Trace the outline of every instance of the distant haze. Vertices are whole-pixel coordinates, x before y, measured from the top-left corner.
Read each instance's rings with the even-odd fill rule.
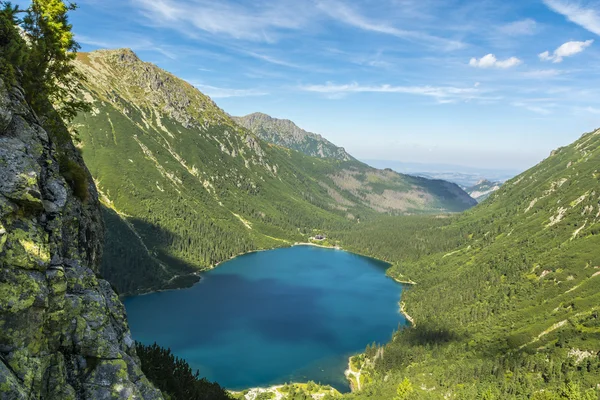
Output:
[[[505,169],[499,169],[479,168],[459,165],[445,164],[412,163],[387,160],[360,160],[374,167],[382,169],[389,168],[397,172],[403,173],[411,175],[423,176],[435,179],[444,179],[458,184],[464,187],[475,185],[479,181],[483,179],[496,182],[503,182],[519,174],[524,171],[515,169],[511,170]]]

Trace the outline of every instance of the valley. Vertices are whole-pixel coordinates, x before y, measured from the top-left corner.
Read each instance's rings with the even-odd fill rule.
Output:
[[[71,125],[78,133],[80,149],[100,191],[108,226],[107,246],[102,266],[102,274],[112,281],[122,294],[150,291],[194,282],[194,278],[171,282],[174,275],[187,275],[208,268],[235,255],[254,250],[280,247],[290,242],[304,242],[317,231],[345,229],[383,213],[391,214],[438,213],[463,211],[476,203],[455,184],[375,169],[348,157],[336,158],[316,158],[264,141],[236,123],[207,97],[187,83],[148,63],[144,63],[131,50],[111,50],[78,55],[75,65],[81,74],[90,77],[84,85],[83,97],[91,103],[91,111],[77,116]],[[127,241],[127,250],[121,247]]]
[[[169,98],[186,87],[124,50],[80,56],[89,64],[80,65],[81,70],[92,69],[104,79],[113,79],[104,69],[125,68],[132,74],[133,86],[124,86],[118,99],[107,99],[99,83],[88,89],[96,107],[109,107],[75,119],[82,138],[82,151],[103,194],[124,211],[117,224],[130,221],[150,256],[170,267],[181,264],[183,271],[195,271],[199,266],[207,268],[238,253],[302,242],[320,232],[327,233],[327,241],[354,252],[379,258],[393,264],[387,273],[398,280],[417,283],[403,295],[404,312],[416,321],[413,329],[399,330],[389,344],[380,343],[368,350],[360,363],[361,379],[371,383],[351,398],[361,398],[361,393],[376,393],[381,399],[392,395],[398,382],[393,377],[408,377],[427,392],[434,399],[439,390],[438,372],[444,376],[444,390],[478,394],[494,388],[498,393],[536,390],[543,381],[537,373],[516,366],[523,362],[535,365],[534,370],[544,367],[535,355],[522,355],[512,368],[511,354],[535,345],[537,353],[566,364],[571,350],[594,351],[594,330],[580,331],[594,314],[595,292],[577,294],[597,262],[580,250],[593,247],[595,211],[593,185],[597,135],[591,132],[529,171],[505,183],[492,194],[482,181],[478,190],[490,198],[481,205],[459,215],[447,214],[474,205],[456,185],[400,174],[386,170],[376,170],[353,160],[308,156],[315,150],[305,149],[306,155],[269,143],[229,121],[210,101],[194,94],[212,118],[200,129],[181,111],[175,115],[188,124],[188,128],[153,108],[167,100],[153,99],[145,105],[127,99],[134,90],[149,86],[146,75],[157,74],[160,88],[172,83],[174,89],[152,92]],[[110,150],[111,158],[127,140],[131,142],[128,158],[137,152],[143,156],[124,163],[135,168],[120,168],[119,182],[129,182],[130,190],[110,188],[115,172],[103,159],[102,152]],[[163,193],[169,193],[166,201],[182,204],[198,218],[179,210],[179,223],[156,214],[165,208],[149,205]],[[130,110],[119,117],[128,128],[100,128],[105,116],[124,106],[140,110],[137,117]],[[564,308],[567,300],[537,303],[542,293],[556,293],[562,281],[570,286],[563,290],[565,299],[577,297],[582,305]],[[209,217],[212,223],[198,239],[207,241],[207,233],[218,229],[208,248],[193,240],[189,228]],[[480,374],[487,368],[506,368],[519,379],[497,386],[494,375]],[[252,126],[264,135],[290,123],[260,117]],[[570,207],[549,208],[563,190],[576,191],[574,184],[582,188],[576,199],[564,199]],[[568,337],[580,338],[563,351],[552,347],[569,326],[576,331]],[[560,264],[552,250],[560,244],[571,257],[568,266]],[[562,324],[540,336],[540,332],[547,330],[546,321],[564,322],[566,313],[577,320],[571,325]],[[428,378],[419,371],[438,371],[435,360],[442,355],[448,359],[446,367]],[[111,279],[119,285],[122,266],[108,258],[104,259],[119,270]],[[189,245],[181,245],[172,228],[184,232]],[[237,165],[234,175],[221,169],[225,162]],[[175,144],[189,137],[193,141],[175,152]],[[199,159],[189,150],[202,149],[209,158]],[[486,349],[491,348],[504,357],[488,359]],[[554,269],[561,276],[544,285]],[[551,380],[559,385],[566,371]],[[301,143],[308,137],[293,130]],[[137,283],[135,268],[128,279]],[[468,358],[453,358],[450,354],[465,354]],[[215,248],[212,256],[201,254],[211,248]],[[94,129],[107,132],[104,140]],[[540,311],[552,308],[557,316]],[[503,328],[510,321],[511,335]],[[425,215],[445,213],[445,218]],[[543,274],[532,277],[538,268]],[[137,205],[147,203],[146,210]]]
[[[567,42],[552,51],[533,53],[549,35],[591,35],[595,12],[585,3],[567,7],[559,0],[523,8],[491,2],[467,7],[406,2],[368,7],[373,14],[359,14],[364,4],[310,3],[286,11],[268,4],[174,2],[117,4],[84,2],[81,29],[97,29],[93,38],[74,32],[68,17],[77,7],[59,0],[33,0],[24,9],[0,0],[0,400],[333,400],[525,400],[599,400],[600,391],[600,129],[592,129],[565,145],[560,145],[594,110],[593,74],[588,71],[583,91],[574,78],[585,71],[585,57],[577,69],[568,67],[568,58],[594,52],[594,39]],[[424,163],[363,162],[317,133],[306,131],[294,122],[258,112],[265,103],[273,115],[293,115],[296,122],[319,120],[350,148],[396,159],[403,153]],[[92,50],[109,42],[108,32],[135,39],[134,29],[171,42],[171,47],[133,39],[132,44],[157,63],[145,62],[132,49]],[[534,165],[522,172],[487,168],[448,169],[445,161],[486,166]],[[484,23],[491,36],[469,43],[473,28],[454,14]],[[187,81],[157,66],[170,66],[180,74],[192,56],[194,80]],[[485,45],[497,51],[475,58],[472,49]],[[533,161],[549,144],[558,147],[542,160]],[[394,16],[407,25],[401,29],[386,20]],[[528,55],[500,55],[515,48]],[[441,153],[436,143],[452,143],[446,151]],[[553,70],[535,66],[551,61]],[[271,56],[280,44],[285,51]]]
[[[534,168],[502,184],[480,181],[470,191],[486,202],[461,214],[452,213],[475,205],[456,185],[372,168],[340,153],[328,141],[315,145],[321,139],[296,127],[293,123],[255,114],[244,121],[250,132],[228,120],[227,116],[214,108],[204,128],[194,128],[191,116],[186,127],[157,110],[147,111],[166,100],[151,99],[147,104],[125,100],[130,92],[148,86],[147,74],[160,76],[175,87],[181,86],[127,51],[90,54],[81,71],[92,68],[105,79],[113,79],[104,68],[135,71],[134,85],[124,87],[118,105],[140,110],[140,117],[131,118],[131,112],[124,112],[126,127],[114,130],[101,141],[94,129],[101,125],[103,112],[110,117],[116,100],[106,99],[101,84],[87,88],[96,105],[110,108],[75,119],[82,138],[82,149],[102,192],[110,192],[110,204],[126,210],[115,223],[130,223],[148,255],[168,268],[164,279],[173,274],[173,265],[182,265],[182,271],[195,271],[254,249],[268,249],[305,241],[318,233],[327,233],[327,243],[361,254],[376,257],[393,265],[386,273],[398,281],[415,283],[402,297],[402,312],[413,320],[414,328],[397,330],[391,343],[377,342],[352,362],[360,372],[360,389],[348,398],[390,398],[407,378],[418,398],[438,398],[439,393],[451,392],[469,399],[489,392],[504,399],[512,393],[534,393],[543,385],[552,385],[557,394],[568,377],[579,376],[595,379],[570,361],[570,354],[596,354],[595,342],[595,327],[596,291],[586,292],[597,261],[583,249],[594,248],[595,205],[593,188],[597,155],[597,133],[591,132],[574,144],[559,151]],[[211,257],[198,258],[196,246],[182,247],[168,233],[153,242],[150,232],[172,232],[174,225],[152,211],[132,207],[131,194],[138,192],[147,201],[165,192],[180,199],[202,215],[211,217],[211,229],[221,228],[209,245],[217,252]],[[113,155],[134,129],[139,131],[136,143],[144,157],[133,162],[135,169],[120,169],[133,189],[116,191],[108,185],[112,173],[101,155],[106,147]],[[213,155],[202,160],[194,157],[191,144],[175,151],[175,144],[185,139],[188,131],[194,145]],[[188,214],[181,211],[179,227],[190,244]],[[546,378],[541,371],[558,362],[562,372]],[[236,164],[238,177],[220,171],[224,162]],[[561,191],[576,192],[579,186],[582,194],[562,201]],[[121,265],[104,259],[118,270],[111,280],[120,284]],[[567,265],[553,250],[558,245],[568,257]],[[515,378],[498,385],[498,377],[506,373]],[[198,97],[207,111],[215,106],[208,100]],[[137,164],[150,166],[145,174],[137,174]],[[142,146],[139,137],[149,138],[157,134],[156,138]],[[330,156],[315,150],[321,146],[331,149]],[[588,359],[589,370],[597,371],[594,359]],[[437,367],[438,357],[445,357],[445,368]],[[551,202],[570,204],[552,210]],[[135,268],[128,279],[138,284]],[[245,245],[224,251],[234,242]],[[208,126],[208,144],[201,141]],[[149,290],[166,287],[158,281]],[[235,236],[222,243],[222,234]],[[144,221],[151,219],[152,227],[144,228]],[[565,281],[568,287],[555,297]],[[552,360],[551,364],[540,361],[540,356]],[[554,270],[560,276],[548,281]],[[186,121],[183,111],[175,116]],[[172,97],[170,88],[163,96]],[[503,370],[502,374],[483,372]],[[218,139],[222,131],[227,139]]]

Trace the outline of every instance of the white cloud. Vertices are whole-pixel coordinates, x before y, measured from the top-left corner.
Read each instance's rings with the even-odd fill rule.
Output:
[[[593,5],[584,6],[581,1],[565,0],[543,0],[546,5],[554,11],[565,16],[570,21],[581,26],[591,32],[600,35],[600,13],[595,9]]]
[[[571,41],[563,44],[555,50],[552,54],[548,51],[539,54],[539,58],[543,61],[551,61],[554,63],[558,63],[562,62],[564,57],[569,57],[582,52],[594,42],[594,40],[588,40],[584,42],[582,41]]]
[[[425,42],[445,49],[449,51],[464,48],[465,44],[461,42],[431,35],[420,31],[408,30],[400,29],[382,22],[370,20],[344,4],[334,0],[319,0],[317,4],[318,8],[326,14],[339,21],[363,30],[385,34],[405,39]]]
[[[482,68],[498,68],[505,69],[513,67],[520,65],[522,61],[516,57],[511,57],[505,60],[498,60],[493,54],[489,54],[479,59],[473,57],[469,63],[470,66]]]
[[[192,83],[193,85],[205,94],[212,98],[221,98],[240,97],[263,96],[268,94],[268,93],[254,89],[244,89],[224,88],[201,84],[196,83]]]
[[[454,100],[479,98],[481,91],[476,88],[461,88],[446,86],[395,86],[387,84],[378,86],[364,85],[360,85],[355,82],[348,84],[343,84],[337,85],[330,82],[324,85],[311,85],[301,86],[300,89],[306,91],[324,94],[334,98],[339,98],[346,94],[357,93],[394,93],[418,95],[436,98],[438,101],[446,103]]]
[[[513,22],[500,27],[500,31],[504,34],[513,36],[526,35],[534,35],[537,31],[537,24],[535,20],[529,18],[522,20]]]

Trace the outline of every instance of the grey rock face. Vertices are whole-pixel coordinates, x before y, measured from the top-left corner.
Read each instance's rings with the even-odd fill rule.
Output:
[[[78,153],[72,145],[60,146],[61,157],[67,157],[87,173],[87,196],[76,196],[59,171],[58,150],[50,135],[43,129],[25,102],[19,88],[9,89],[0,79],[0,400],[29,399],[162,399],[162,394],[143,376],[129,330],[123,305],[108,283],[95,275],[100,261],[104,230],[95,187]]]

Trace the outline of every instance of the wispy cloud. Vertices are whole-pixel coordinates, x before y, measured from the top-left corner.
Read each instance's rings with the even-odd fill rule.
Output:
[[[389,68],[393,66],[393,64],[389,62],[381,60],[371,60],[366,62],[366,65],[373,67],[384,68]]]
[[[239,50],[241,53],[260,60],[273,64],[293,68],[300,69],[304,69],[305,67],[300,65],[283,60],[269,55],[259,53],[252,51],[243,50]]]
[[[460,41],[439,37],[420,31],[400,29],[384,22],[371,20],[353,9],[335,0],[319,0],[317,4],[318,8],[331,17],[343,23],[366,31],[375,32],[409,40],[413,40],[422,42],[439,47],[449,51],[464,48],[466,45]]]
[[[347,94],[358,93],[393,93],[417,95],[432,97],[442,102],[449,102],[462,99],[466,100],[476,98],[480,95],[481,91],[475,87],[467,88],[462,88],[447,86],[396,86],[387,84],[375,86],[371,85],[360,85],[355,82],[348,84],[336,84],[329,82],[323,85],[310,85],[300,86],[300,90],[319,93],[336,97],[340,97]]]
[[[546,69],[544,70],[535,70],[523,72],[522,75],[523,76],[527,78],[540,79],[546,79],[558,76],[564,74],[564,71],[559,70],[555,69]]]
[[[233,38],[254,41],[275,42],[277,38],[279,30],[296,30],[301,28],[310,20],[306,12],[307,8],[298,6],[296,2],[288,1],[271,2],[265,1],[258,1],[243,5],[239,3],[205,0],[178,0],[131,0],[141,13],[147,17],[150,23],[175,28],[190,36],[195,36],[194,29],[214,34],[226,35]]]
[[[528,18],[523,20],[517,21],[501,26],[499,29],[501,33],[512,36],[527,35],[532,35],[538,32],[538,27],[536,21],[532,19]]]
[[[590,107],[586,107],[582,109],[589,113],[598,115],[599,113],[600,115],[600,108]]]
[[[539,58],[543,61],[551,61],[554,63],[558,63],[562,62],[564,57],[569,57],[577,54],[582,52],[594,42],[594,40],[588,40],[586,41],[571,41],[563,44],[555,50],[552,54],[548,51],[539,54]]]
[[[524,102],[513,102],[512,105],[516,107],[523,108],[529,111],[539,114],[544,115],[548,115],[552,114],[552,111],[551,111],[547,108],[541,106],[529,104]]]
[[[261,90],[253,89],[244,89],[226,88],[218,87],[196,83],[191,83],[202,92],[212,98],[220,98],[243,97],[264,96],[270,94]]]
[[[496,68],[505,69],[514,67],[519,65],[523,62],[516,57],[511,57],[505,60],[498,60],[494,54],[489,54],[479,59],[475,58],[471,58],[469,65],[473,67],[484,68]]]
[[[581,1],[573,0],[543,0],[548,7],[554,11],[565,16],[570,21],[581,26],[591,32],[600,35],[600,14],[598,11],[597,4],[593,5],[588,2],[587,4]]]
[[[127,34],[128,39],[126,41],[120,40],[115,40],[97,39],[82,35],[77,34],[76,39],[79,43],[99,48],[107,49],[124,48],[130,48],[135,51],[153,51],[161,54],[170,59],[176,59],[177,55],[173,52],[166,49],[162,46],[155,43],[145,38],[138,37],[133,34]]]

